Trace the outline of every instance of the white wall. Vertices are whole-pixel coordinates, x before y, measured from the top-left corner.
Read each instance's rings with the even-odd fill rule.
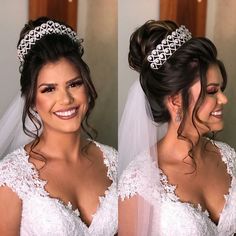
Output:
[[[159,0],[119,0],[118,3],[118,112],[119,120],[121,117],[129,89],[134,80],[138,78],[138,74],[129,68],[128,61],[129,39],[133,31],[140,26],[146,22],[147,20],[154,19],[156,20],[159,19]]]
[[[28,0],[2,0],[1,3],[0,26],[1,37],[0,38],[0,118],[3,113],[14,96],[19,89],[20,76],[19,69],[19,64],[17,56],[16,47],[20,31],[25,23],[28,17]]]

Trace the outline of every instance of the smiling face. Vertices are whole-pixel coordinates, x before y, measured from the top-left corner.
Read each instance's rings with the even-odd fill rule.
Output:
[[[206,77],[207,79],[206,95],[197,113],[197,118],[198,116],[199,120],[195,118],[195,122],[197,126],[198,131],[202,134],[211,131],[219,131],[223,129],[223,107],[227,102],[227,97],[223,93],[222,89],[223,85],[223,80],[221,72],[218,65],[211,65],[207,71]],[[190,105],[191,109],[190,114],[192,114],[195,105],[198,99],[200,92],[201,88],[201,84],[199,80],[190,88]]]
[[[66,59],[63,58],[56,62],[48,63],[43,66],[39,73],[37,80],[36,97],[35,108],[43,122],[44,130],[52,130],[66,133],[79,131],[84,116],[87,110],[88,104],[88,99],[85,87],[84,88],[83,80],[80,75],[79,71],[75,67],[75,66]]]

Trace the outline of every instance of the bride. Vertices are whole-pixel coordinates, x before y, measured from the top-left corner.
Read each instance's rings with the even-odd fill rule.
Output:
[[[0,235],[9,236],[20,235],[24,236],[28,235],[89,236],[111,236],[117,233],[117,224],[116,161],[116,151],[112,148],[92,140],[91,129],[88,123],[88,118],[94,106],[97,95],[91,79],[88,66],[82,59],[83,51],[82,45],[75,32],[67,25],[44,17],[27,23],[21,33],[18,45],[18,54],[21,64],[21,89],[23,104],[23,130],[31,139],[28,144],[21,131],[21,125],[17,124],[21,114],[19,107],[21,103],[20,96],[16,101],[5,116],[6,120],[1,121],[2,127],[10,120],[8,128],[15,127],[7,137],[8,130],[4,130],[0,136],[9,141],[1,146],[1,153],[9,153],[13,147],[17,149],[4,157],[0,164],[0,212],[1,216],[0,225]],[[82,138],[86,133],[90,138]]]
[[[131,89],[119,129],[119,163],[121,176],[119,180],[118,190],[119,194],[119,235],[159,235],[164,236],[179,235],[183,236],[198,235],[210,236],[219,235],[233,235],[236,231],[236,180],[236,155],[234,150],[225,143],[214,140],[215,133],[223,129],[223,107],[228,102],[224,92],[227,82],[227,77],[223,63],[217,59],[217,51],[213,43],[208,39],[191,37],[191,33],[183,26],[178,27],[173,21],[148,21],[133,33],[130,40],[129,65],[140,74],[140,81],[135,83]]]

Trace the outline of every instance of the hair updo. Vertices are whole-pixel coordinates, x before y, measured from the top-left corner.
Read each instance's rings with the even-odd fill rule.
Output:
[[[180,129],[182,130],[186,113],[189,106],[189,89],[198,78],[201,83],[201,91],[193,111],[193,116],[197,118],[200,121],[197,116],[197,112],[205,97],[206,93],[206,74],[210,65],[215,64],[219,66],[223,79],[223,89],[225,88],[227,81],[226,71],[222,62],[217,59],[217,51],[215,46],[208,38],[192,38],[185,43],[178,49],[173,54],[159,69],[152,69],[147,58],[156,47],[165,38],[178,28],[177,24],[171,21],[156,21],[152,20],[147,22],[135,31],[131,36],[130,41],[129,62],[129,66],[140,73],[140,82],[150,104],[154,119],[155,122],[159,123],[170,122],[170,114],[164,103],[165,97],[168,96],[174,95],[180,92],[182,96],[183,121],[181,122]]]
[[[22,118],[24,131],[27,135],[39,140],[39,130],[42,126],[41,122],[34,113],[33,109],[35,105],[36,92],[37,78],[40,71],[44,65],[50,62],[56,62],[62,58],[66,59],[75,66],[76,69],[80,72],[89,100],[88,109],[84,117],[84,119],[81,125],[83,131],[91,137],[91,135],[87,128],[90,128],[88,121],[89,115],[95,104],[95,99],[97,98],[97,94],[91,79],[89,69],[86,63],[82,60],[83,50],[81,43],[82,40],[73,41],[68,35],[64,34],[62,35],[53,33],[45,35],[34,44],[24,58],[24,62],[22,62],[20,68],[21,76],[20,80],[22,96],[25,98],[25,101]],[[51,19],[45,17],[41,17],[34,21],[30,21],[25,25],[20,34],[20,38],[18,44],[19,45],[21,41],[30,31]],[[26,121],[27,115],[33,123],[36,129],[36,133],[27,127]],[[52,20],[54,21],[72,29],[71,27],[58,21]]]

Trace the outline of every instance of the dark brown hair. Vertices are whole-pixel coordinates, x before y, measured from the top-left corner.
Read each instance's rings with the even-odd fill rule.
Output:
[[[24,132],[29,136],[37,140],[36,144],[39,140],[39,131],[42,126],[41,122],[34,113],[33,109],[35,105],[36,89],[37,79],[39,72],[46,63],[59,61],[62,57],[66,59],[75,66],[76,69],[80,72],[89,100],[88,108],[81,125],[83,131],[91,138],[96,132],[88,123],[89,116],[95,104],[95,99],[97,98],[97,94],[91,79],[89,68],[82,58],[83,52],[83,48],[81,44],[81,40],[74,41],[67,35],[62,35],[53,33],[44,36],[35,43],[24,58],[24,62],[20,65],[21,79],[20,77],[21,91],[22,95],[25,99],[22,119]],[[41,17],[34,21],[30,21],[25,25],[20,34],[20,38],[18,44],[18,46],[20,42],[29,31],[51,19],[45,17]],[[26,123],[27,116],[32,121],[35,127],[34,131],[27,126]],[[61,22],[53,20],[70,28],[71,27]]]
[[[140,82],[150,104],[152,112],[155,122],[159,123],[170,122],[170,114],[164,102],[165,97],[181,93],[182,99],[183,118],[178,131],[178,137],[185,139],[193,145],[192,141],[182,135],[186,117],[189,106],[189,89],[198,78],[201,84],[201,91],[193,111],[192,120],[194,126],[198,133],[200,140],[200,135],[196,125],[196,120],[203,123],[197,116],[200,107],[203,102],[206,95],[206,74],[209,67],[214,64],[219,66],[223,79],[223,91],[227,83],[227,75],[223,63],[217,59],[217,50],[214,44],[209,39],[201,37],[196,38],[192,38],[175,51],[171,57],[157,70],[150,68],[150,62],[146,59],[161,41],[178,28],[177,24],[171,21],[156,21],[152,20],[147,22],[136,30],[131,36],[130,41],[130,49],[128,58],[130,67],[139,72],[140,74]]]

